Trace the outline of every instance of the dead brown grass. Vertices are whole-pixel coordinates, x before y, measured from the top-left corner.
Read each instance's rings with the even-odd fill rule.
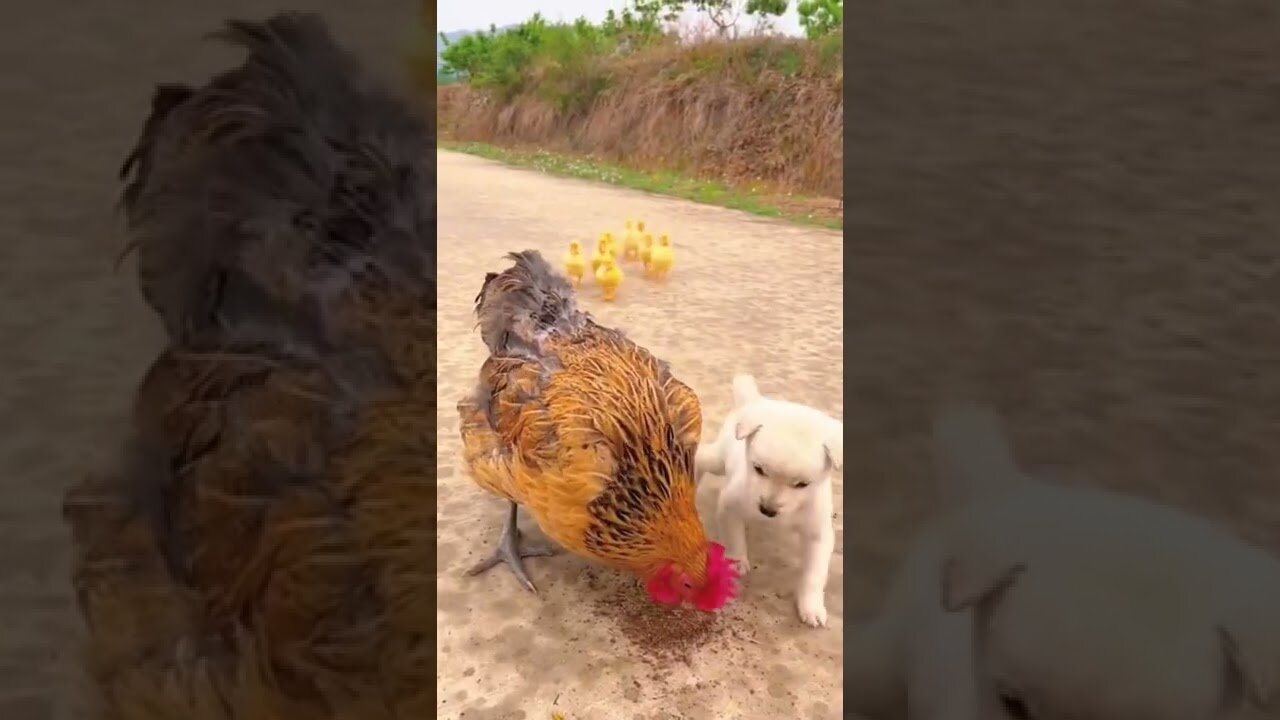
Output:
[[[760,183],[784,190],[838,198],[842,191],[843,139],[843,93],[839,56],[816,43],[796,39],[754,38],[730,42],[708,42],[679,47],[659,47],[619,59],[604,60],[608,87],[582,109],[561,110],[535,92],[518,95],[508,103],[465,84],[440,87],[437,92],[439,130],[443,138],[506,145],[535,145],[551,151],[581,154],[645,170],[670,170],[738,185]]]

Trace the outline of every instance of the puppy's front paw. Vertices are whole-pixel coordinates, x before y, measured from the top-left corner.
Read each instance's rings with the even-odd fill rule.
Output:
[[[799,618],[805,624],[812,627],[825,627],[827,623],[827,613],[822,593],[808,595],[798,595],[796,605]]]
[[[745,554],[737,555],[730,554],[729,556],[734,562],[740,576],[746,576],[750,569],[750,563],[748,558]]]

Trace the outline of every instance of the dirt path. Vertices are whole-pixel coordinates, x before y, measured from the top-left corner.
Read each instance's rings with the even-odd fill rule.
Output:
[[[4,302],[0,315],[0,424],[0,618],[0,717],[28,720],[82,717],[74,644],[79,625],[68,585],[68,545],[60,513],[61,493],[113,445],[134,385],[160,345],[156,325],[137,298],[131,267],[114,273],[112,264],[121,245],[120,222],[114,211],[118,190],[115,175],[144,118],[155,81],[200,81],[238,57],[233,52],[199,39],[229,16],[259,18],[283,8],[322,12],[340,36],[384,73],[393,69],[399,42],[420,9],[416,2],[387,3],[375,13],[347,2],[232,0],[216,4],[144,2],[140,13],[106,0],[68,4],[26,3],[5,13],[0,56],[9,71],[0,82],[6,126],[0,136],[0,224],[7,236],[0,244],[0,273]]]
[[[842,417],[842,254],[840,234],[760,220],[741,213],[509,168],[470,156],[441,152],[439,156],[440,330],[439,419],[440,437],[439,718],[541,719],[557,708],[570,720],[771,717],[837,718],[840,714],[843,555],[835,556],[828,592],[831,627],[817,631],[800,625],[793,614],[791,588],[796,566],[788,553],[795,543],[753,544],[755,568],[742,598],[724,619],[721,636],[694,653],[688,666],[676,661],[654,668],[620,631],[620,619],[601,606],[624,580],[572,556],[530,560],[530,571],[543,594],[531,597],[503,571],[466,579],[460,573],[496,540],[503,505],[478,489],[460,468],[456,402],[471,386],[486,352],[473,328],[472,301],[486,272],[505,268],[504,253],[533,247],[558,262],[570,240],[592,241],[604,230],[620,231],[625,218],[644,219],[652,230],[671,233],[677,254],[676,268],[665,287],[644,281],[636,272],[625,280],[615,304],[605,304],[594,286],[583,290],[584,304],[601,322],[619,327],[673,365],[674,372],[702,397],[706,431],[715,432],[729,405],[732,372],[755,372],[765,392],[777,392]],[[699,495],[703,508],[720,482],[713,478]],[[836,517],[838,538],[843,539],[843,519]]]

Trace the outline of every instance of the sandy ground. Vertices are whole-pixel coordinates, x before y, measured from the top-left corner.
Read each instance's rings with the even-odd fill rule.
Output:
[[[26,3],[7,9],[0,31],[0,58],[9,70],[0,82],[0,102],[5,108],[0,142],[0,224],[6,237],[0,244],[0,275],[4,301],[0,316],[0,426],[0,619],[0,719],[43,720],[83,717],[74,652],[79,623],[70,595],[67,537],[60,516],[61,494],[115,442],[134,386],[160,346],[158,327],[137,297],[131,267],[112,269],[123,240],[114,208],[119,190],[114,174],[138,133],[155,81],[199,81],[237,59],[235,52],[198,39],[230,16],[261,18],[280,9],[317,10],[330,19],[336,34],[384,74],[397,71],[399,43],[419,10],[417,2],[380,3],[377,11],[337,0],[233,0],[217,3],[147,1],[125,8],[108,0],[68,4]]]
[[[438,544],[439,718],[541,719],[558,709],[569,719],[791,717],[823,719],[840,717],[843,555],[837,550],[828,589],[829,628],[815,630],[799,624],[793,610],[794,540],[770,541],[767,534],[753,534],[752,569],[742,597],[723,619],[725,627],[745,630],[755,643],[735,639],[727,632],[695,653],[688,666],[676,662],[665,674],[647,665],[645,653],[620,634],[619,620],[596,606],[625,579],[570,555],[527,561],[540,596],[528,595],[504,569],[469,579],[461,573],[496,541],[504,505],[476,488],[461,467],[455,402],[469,390],[486,353],[473,327],[472,302],[486,272],[505,268],[504,253],[534,247],[558,264],[570,240],[589,241],[635,217],[672,236],[678,260],[666,285],[651,284],[632,271],[613,305],[603,302],[595,285],[582,290],[583,303],[601,322],[621,328],[672,365],[675,373],[701,396],[706,434],[716,431],[729,406],[731,373],[754,372],[765,392],[779,393],[842,417],[842,363],[841,244],[839,234],[767,221],[732,211],[519,170],[469,156],[439,152],[439,322],[440,534]],[[704,517],[722,481],[709,477],[699,494]],[[843,519],[837,514],[838,544],[843,544]]]

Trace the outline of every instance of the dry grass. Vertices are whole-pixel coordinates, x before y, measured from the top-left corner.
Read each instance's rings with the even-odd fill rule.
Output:
[[[463,84],[437,88],[437,115],[441,136],[453,140],[509,145],[534,145],[552,151],[588,156],[641,169],[673,171],[736,185],[765,185],[780,191],[809,193],[834,198],[842,196],[843,103],[839,45],[784,38],[755,38],[730,42],[707,42],[689,46],[659,46],[621,58],[604,60],[594,71],[607,78],[607,87],[581,109],[561,109],[536,93],[519,94],[508,103]]]

